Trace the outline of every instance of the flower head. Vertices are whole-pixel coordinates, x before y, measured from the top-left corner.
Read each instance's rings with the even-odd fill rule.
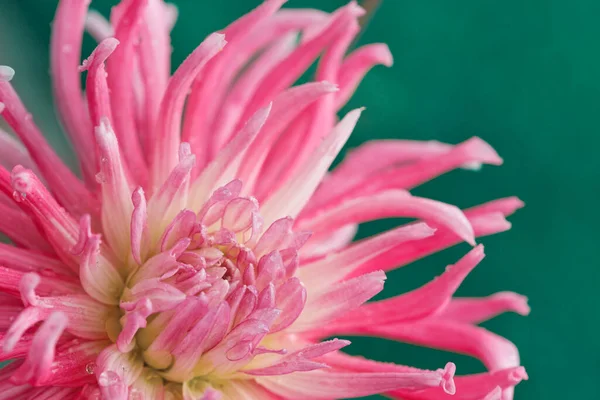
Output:
[[[88,0],[60,0],[52,36],[52,76],[59,115],[78,155],[82,181],[52,151],[10,84],[14,70],[0,66],[0,112],[21,142],[0,131],[0,229],[14,244],[0,244],[0,328],[3,360],[15,360],[0,372],[0,397],[70,399],[323,399],[355,397],[379,393],[405,399],[511,399],[514,386],[526,376],[514,344],[475,325],[505,311],[528,314],[526,299],[511,292],[478,299],[453,298],[456,288],[485,255],[479,245],[429,284],[395,298],[365,303],[384,288],[385,272],[452,245],[511,228],[505,218],[523,205],[515,198],[501,199],[467,210],[409,194],[410,189],[454,168],[502,163],[491,147],[477,137],[455,146],[434,142],[372,141],[351,152],[335,170],[327,172],[363,112],[355,109],[336,122],[336,112],[344,105],[367,70],[377,64],[391,65],[392,59],[385,44],[368,45],[345,55],[357,32],[362,9],[353,2],[331,14],[310,10],[280,9],[284,0],[268,0],[220,32],[209,35],[170,77],[170,31],[177,13],[161,0],[126,0],[114,7],[109,22],[88,9]],[[338,335],[371,335],[467,354],[479,358],[491,372],[457,378],[453,362],[433,371],[367,360],[340,352],[350,341],[326,338]],[[358,223],[390,217],[406,217],[421,220],[352,244]],[[80,67],[80,49],[84,28],[100,42]],[[315,82],[291,86],[320,55]],[[84,95],[79,74],[87,71]]]

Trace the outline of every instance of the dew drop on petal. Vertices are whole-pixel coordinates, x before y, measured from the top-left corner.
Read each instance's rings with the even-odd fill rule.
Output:
[[[95,373],[96,365],[94,362],[90,362],[92,363],[88,363],[85,367],[87,373],[91,375]]]

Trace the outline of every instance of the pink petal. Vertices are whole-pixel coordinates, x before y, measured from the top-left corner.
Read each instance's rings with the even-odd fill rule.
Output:
[[[302,140],[302,144],[296,152],[292,153],[286,170],[281,177],[288,180],[309,158],[312,153],[319,145],[323,137],[334,127],[336,120],[335,95],[329,95],[321,98],[311,106],[312,112],[310,128]],[[316,79],[334,82],[338,82],[339,76],[339,71],[343,58],[352,42],[360,30],[360,27],[357,20],[353,18],[347,24],[334,38],[331,44],[323,54],[318,65],[316,75]],[[347,8],[351,10],[355,6],[351,3]],[[357,9],[357,13],[362,13],[362,10]],[[344,9],[339,12],[343,13]]]
[[[15,371],[11,377],[11,382],[17,385],[27,383],[38,385],[44,383],[51,371],[50,369],[55,355],[55,346],[58,340],[66,326],[68,321],[67,316],[60,312],[53,312],[41,326],[36,333],[31,345],[29,353],[23,364]]]
[[[101,42],[88,59],[84,60],[81,70],[88,70],[86,85],[86,91],[90,117],[94,126],[100,125],[102,118],[107,118],[111,122],[112,116],[108,87],[104,63],[113,52],[120,42],[113,38],[108,38]]]
[[[495,370],[519,366],[519,354],[515,345],[509,341],[482,328],[465,324],[442,320],[429,319],[412,323],[394,323],[383,325],[366,327],[361,330],[362,334],[367,334],[414,344],[468,355],[478,358],[488,369]]]
[[[35,222],[44,232],[47,240],[51,243],[53,248],[61,259],[71,268],[77,269],[78,265],[78,259],[70,251],[73,246],[77,243],[78,231],[78,226],[74,219],[56,202],[52,196],[33,173],[33,172],[18,166],[13,169],[11,176],[15,199],[29,215],[33,218]]]
[[[530,308],[527,303],[527,298],[518,294],[511,292],[500,292],[493,295],[482,298],[454,298],[436,318],[446,319],[469,324],[479,324],[496,316],[509,311],[515,312],[521,315],[525,316],[529,314]]]
[[[290,326],[300,315],[304,309],[307,297],[306,289],[302,283],[298,278],[291,278],[278,288],[277,289],[275,300],[275,307],[281,310],[281,314],[279,317],[271,327],[270,332],[272,333],[280,331]]]
[[[140,29],[140,43],[138,47],[138,59],[144,90],[143,96],[144,118],[140,131],[140,139],[144,150],[147,154],[154,145],[155,135],[154,125],[158,119],[158,114],[162,98],[166,90],[170,73],[171,44],[169,35],[171,18],[166,12],[167,8],[163,0],[149,0]]]
[[[91,135],[91,125],[83,99],[81,84],[78,68],[80,61],[84,27],[89,1],[85,0],[60,0],[52,26],[51,51],[51,72],[55,101],[59,117],[77,153],[86,183],[91,187],[95,186],[96,160],[94,141]],[[59,159],[55,157],[46,161],[48,166],[59,169]],[[46,168],[31,152],[54,191],[54,186],[51,181],[46,175]],[[38,139],[32,137],[38,147],[43,151],[39,144]],[[70,200],[76,201],[77,195]]]
[[[387,67],[391,67],[393,63],[393,59],[388,47],[384,44],[369,44],[358,49],[351,53],[344,61],[340,68],[338,81],[341,89],[336,96],[336,109],[342,108],[353,94],[358,85],[369,69],[378,64],[381,64]]]
[[[324,232],[334,230],[349,223],[365,222],[374,219],[398,217],[420,218],[433,225],[441,225],[447,227],[468,243],[474,245],[474,235],[472,226],[461,210],[454,206],[428,199],[412,196],[407,192],[396,190],[391,190],[343,202],[338,205],[310,216],[304,215],[298,221],[298,228]]]
[[[283,376],[267,377],[262,377],[257,381],[269,390],[288,399],[323,399],[340,398],[361,397],[402,388],[410,390],[416,390],[439,386],[442,380],[442,373],[435,371],[401,372],[377,372],[357,373],[335,372],[313,371],[309,372],[300,372]]]
[[[395,399],[416,400],[449,400],[453,399],[466,400],[477,400],[484,399],[492,393],[497,394],[500,387],[500,393],[504,392],[512,397],[512,388],[523,380],[527,380],[528,377],[523,367],[513,367],[492,372],[455,377],[454,380],[456,387],[456,393],[453,397],[445,393],[438,388],[432,388],[413,393],[401,390],[385,393],[389,396]]]
[[[139,142],[134,118],[132,80],[134,68],[135,56],[134,46],[139,34],[139,24],[145,12],[147,5],[147,0],[134,0],[121,4],[123,14],[115,26],[115,37],[120,43],[107,62],[106,68],[108,73],[108,84],[111,94],[110,98],[111,102],[115,133],[122,148],[128,150],[122,154],[123,162],[131,172],[135,182],[140,185],[146,184],[148,180],[148,171]]]
[[[155,146],[151,152],[152,183],[153,187],[158,187],[166,178],[167,171],[171,171],[176,164],[180,139],[181,117],[186,96],[193,81],[211,59],[225,46],[226,42],[222,34],[210,34],[179,67],[169,82],[162,101],[156,126],[156,131],[154,145]]]
[[[142,264],[142,259],[146,259],[146,253],[148,249],[147,242],[149,240],[147,206],[143,188],[137,188],[132,195],[133,210],[130,225],[130,235],[131,239],[130,243],[132,256],[139,266]]]

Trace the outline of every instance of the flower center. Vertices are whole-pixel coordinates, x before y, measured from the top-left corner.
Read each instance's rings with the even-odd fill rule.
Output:
[[[292,221],[286,218],[276,221],[263,233],[261,229],[262,224],[255,199],[238,197],[233,193],[223,199],[217,191],[217,201],[209,199],[205,208],[197,214],[187,210],[181,211],[158,239],[148,241],[146,249],[142,249],[139,262],[132,262],[119,303],[119,316],[107,322],[107,329],[118,350],[153,370],[167,381],[185,384],[200,391],[206,384],[244,376],[238,372],[246,367],[258,356],[283,350],[264,347],[265,342],[271,345],[278,343],[265,337],[288,327],[300,314],[305,298],[304,290],[299,280],[293,277],[298,265],[298,237],[291,231]],[[288,312],[286,293],[299,301],[292,311]]]

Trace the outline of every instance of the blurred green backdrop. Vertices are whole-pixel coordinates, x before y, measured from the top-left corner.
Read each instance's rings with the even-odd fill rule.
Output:
[[[391,70],[380,67],[370,73],[348,107],[368,106],[348,147],[375,138],[435,139],[455,144],[476,134],[492,144],[505,159],[504,167],[487,167],[479,172],[457,171],[417,189],[415,193],[467,207],[494,198],[518,194],[528,205],[511,218],[513,231],[483,239],[488,256],[466,281],[457,294],[479,296],[508,289],[528,295],[534,312],[527,318],[506,314],[484,325],[518,344],[531,379],[517,387],[517,399],[599,399],[600,349],[597,332],[599,303],[595,291],[600,283],[598,269],[600,169],[598,158],[600,123],[600,23],[600,2],[593,0],[532,0],[528,1],[498,0],[385,0],[360,42],[388,42],[397,62]],[[13,82],[63,157],[69,158],[69,151],[52,114],[48,75],[48,51],[49,29],[56,0],[2,0],[0,7],[0,64],[12,65],[18,73]],[[219,29],[244,12],[254,7],[259,0],[212,1],[172,0],[180,9],[180,19],[173,33],[175,66],[210,32]],[[457,363],[459,374],[482,371],[480,363],[465,357],[374,339],[356,338],[350,351],[385,361],[393,361],[426,368],[437,368],[449,359]],[[443,270],[468,250],[466,245],[443,252],[390,275],[382,298],[415,288]],[[330,11],[343,4],[344,0],[290,0],[289,7],[316,7]],[[365,236],[393,225],[388,220],[363,226],[358,235]],[[93,7],[106,13],[114,1],[94,0]],[[92,42],[86,41],[85,56],[92,51]]]

